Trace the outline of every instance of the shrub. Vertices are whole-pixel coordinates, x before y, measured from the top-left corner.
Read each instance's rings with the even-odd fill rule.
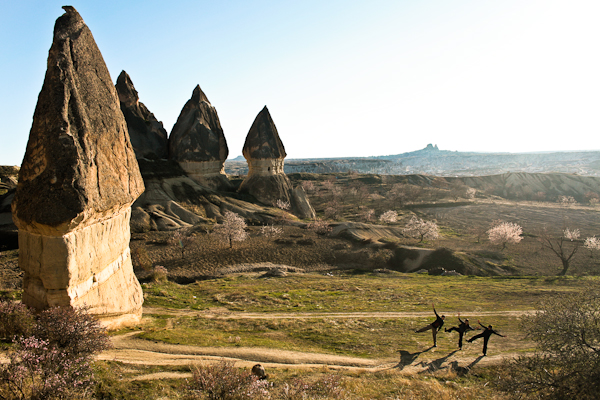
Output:
[[[217,363],[192,366],[192,380],[188,387],[194,398],[205,398],[209,400],[232,400],[259,399],[268,398],[269,394],[267,390],[268,385],[268,381],[262,381],[248,371],[241,371],[235,367],[232,361],[223,360]]]
[[[29,336],[34,326],[34,318],[30,311],[24,304],[15,302],[8,300],[0,300],[0,337],[8,340],[12,340],[14,336]]]
[[[510,373],[503,374],[497,383],[498,387],[516,397],[554,399],[597,399],[600,391],[600,307],[600,291],[597,287],[589,286],[580,292],[550,297],[538,306],[538,311],[534,314],[523,317],[521,324],[528,338],[537,344],[536,352],[531,356],[522,356],[505,363],[504,369]]]
[[[0,397],[8,399],[29,399],[33,400],[48,399],[68,399],[84,397],[93,375],[90,367],[91,357],[72,357],[66,353],[64,349],[54,346],[49,341],[33,337],[21,337],[17,339],[15,350],[9,353],[9,363],[0,367]]]
[[[163,282],[167,281],[168,273],[168,271],[164,266],[158,265],[154,267],[154,268],[151,275],[153,281],[158,282]]]
[[[311,230],[315,232],[320,235],[325,235],[332,231],[332,229],[327,222],[319,219],[316,219],[316,220],[308,224],[307,225],[307,229]]]
[[[90,357],[95,353],[110,348],[111,344],[105,329],[94,316],[88,313],[86,308],[54,307],[40,313],[33,331],[34,336],[41,339],[46,340],[52,345],[64,352],[65,355],[73,358],[84,357]]]

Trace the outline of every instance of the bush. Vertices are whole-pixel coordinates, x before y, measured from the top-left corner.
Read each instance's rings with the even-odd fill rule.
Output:
[[[247,371],[241,371],[234,367],[234,362],[223,360],[218,363],[212,364],[205,364],[192,367],[192,382],[190,383],[189,388],[195,398],[205,398],[209,400],[233,400],[258,399],[268,398],[269,393],[266,389],[268,382],[259,380],[258,378]]]
[[[29,310],[24,304],[15,302],[8,300],[0,300],[0,337],[10,341],[16,336],[29,336],[33,328],[35,322],[33,316]]]
[[[46,340],[52,345],[60,349],[64,350],[65,355],[75,358],[80,357],[90,357],[95,353],[110,348],[111,344],[105,329],[93,315],[88,314],[86,308],[54,307],[40,313],[37,318],[37,322],[33,330],[33,334],[38,338]]]
[[[91,357],[70,357],[64,350],[52,345],[49,341],[40,339],[32,336],[27,338],[19,337],[16,343],[16,349],[9,354],[9,363],[0,367],[0,396],[4,399],[29,399],[33,400],[50,399],[68,399],[84,397],[92,377],[91,365]]]
[[[96,319],[83,308],[76,309],[55,307],[41,312],[36,318],[31,330],[33,337],[18,336],[14,349],[9,353],[9,363],[0,367],[0,398],[13,399],[66,399],[85,397],[93,377],[91,366],[94,353],[110,348],[110,342],[105,330]],[[18,314],[27,317],[26,308],[18,310]]]
[[[168,271],[164,266],[158,265],[156,266],[155,266],[151,274],[151,277],[153,281],[158,282],[163,282],[167,281],[168,275]]]
[[[597,399],[600,387],[600,288],[590,286],[578,293],[551,297],[540,305],[536,314],[523,317],[522,326],[528,337],[537,344],[537,351],[531,356],[523,356],[505,363],[504,370],[508,373],[502,374],[497,383],[499,389],[505,391],[515,398],[574,399]]]

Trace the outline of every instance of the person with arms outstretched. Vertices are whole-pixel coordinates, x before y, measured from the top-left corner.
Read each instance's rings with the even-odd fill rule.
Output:
[[[483,332],[474,336],[467,340],[467,342],[472,343],[473,341],[478,339],[482,337],[484,338],[483,351],[483,355],[486,356],[487,354],[487,347],[490,336],[493,334],[497,335],[501,337],[507,337],[504,335],[502,335],[492,329],[492,325],[485,326],[479,321],[478,320],[479,325],[483,328]]]
[[[432,331],[433,343],[433,347],[437,347],[437,333],[442,327],[444,323],[445,315],[439,316],[435,309],[434,303],[433,305],[432,303],[434,314],[435,312],[436,319],[435,321],[428,325],[420,329],[415,331],[417,333],[426,332],[424,331],[430,330]]]
[[[458,332],[459,336],[458,345],[459,349],[462,350],[463,340],[464,333],[470,330],[475,330],[469,324],[469,320],[465,318],[464,322],[460,317],[460,313],[458,313],[458,315],[459,325],[451,328],[449,329],[445,329],[445,332],[450,332],[454,331]]]

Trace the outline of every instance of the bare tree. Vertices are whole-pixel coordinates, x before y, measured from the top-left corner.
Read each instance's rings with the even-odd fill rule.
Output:
[[[237,214],[227,210],[224,215],[223,222],[214,228],[213,233],[214,234],[223,241],[227,242],[232,249],[234,241],[244,241],[248,235],[245,229],[246,229],[247,225],[243,218]]]
[[[555,237],[551,235],[545,229],[540,236],[540,239],[542,247],[551,250],[560,260],[562,264],[562,270],[557,274],[560,276],[565,276],[570,266],[570,262],[577,252],[581,244],[578,239],[579,239],[580,233],[579,229],[571,230],[569,228],[565,228],[559,237]]]
[[[488,238],[492,244],[498,245],[502,245],[502,250],[506,249],[506,244],[511,243],[515,244],[520,242],[522,239],[521,235],[522,233],[522,227],[515,223],[503,222],[499,224],[494,226],[487,231]]]
[[[424,239],[428,239],[434,240],[439,237],[439,229],[436,223],[430,221],[426,221],[420,218],[413,216],[407,224],[403,230],[403,234],[415,238],[420,238],[419,242],[423,242]]]
[[[279,227],[272,225],[265,225],[261,227],[261,229],[260,234],[265,237],[268,238],[276,238],[282,235],[283,233],[283,229]]]
[[[169,241],[171,245],[179,247],[181,252],[181,258],[184,259],[185,255],[185,250],[194,243],[196,238],[192,234],[191,230],[188,228],[184,228],[178,230],[174,232]]]

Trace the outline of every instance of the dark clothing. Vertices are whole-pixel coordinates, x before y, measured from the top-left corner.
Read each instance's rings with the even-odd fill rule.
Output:
[[[446,329],[446,332],[450,332],[455,331],[459,333],[459,338],[458,343],[459,349],[462,349],[463,339],[464,333],[470,330],[474,330],[468,323],[460,319],[460,317],[458,318],[460,323],[458,326],[450,328],[451,329]]]
[[[483,337],[484,338],[483,351],[483,355],[486,355],[487,351],[487,346],[490,336],[493,334],[503,337],[505,336],[503,335],[502,335],[492,329],[488,327],[486,327],[480,323],[480,325],[484,328],[483,332],[479,334],[474,336],[467,340],[469,343],[473,342],[473,341]]]
[[[436,316],[436,320],[430,324],[416,331],[416,333],[418,333],[423,332],[428,330],[432,330],[433,344],[435,348],[437,344],[437,331],[439,331],[442,327],[444,323],[444,319],[441,318],[434,309],[434,312]]]

